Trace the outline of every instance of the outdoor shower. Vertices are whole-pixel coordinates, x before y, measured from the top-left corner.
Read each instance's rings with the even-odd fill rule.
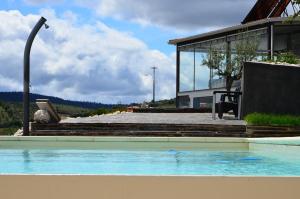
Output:
[[[30,95],[29,97],[30,91],[30,53],[32,44],[36,35],[43,25],[45,25],[46,30],[50,27],[44,22],[48,21],[43,17],[40,18],[40,19],[32,30],[27,40],[24,52],[24,65],[23,94],[23,112],[24,110],[23,117],[23,135],[25,136],[29,136],[29,124],[30,106]]]

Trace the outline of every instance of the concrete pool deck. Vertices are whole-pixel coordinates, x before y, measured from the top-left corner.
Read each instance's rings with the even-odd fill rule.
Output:
[[[247,125],[243,120],[226,120],[222,119],[212,120],[212,113],[129,113],[125,113],[113,114],[101,115],[92,117],[80,118],[68,118],[61,121],[61,123],[147,123],[162,124],[160,123],[169,124],[203,124],[226,125]]]

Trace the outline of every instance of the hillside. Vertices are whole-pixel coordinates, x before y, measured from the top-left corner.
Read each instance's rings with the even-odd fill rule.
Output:
[[[2,134],[6,134],[8,133],[3,133],[3,129],[6,131],[12,129],[17,129],[21,127],[22,126],[23,110],[23,106],[21,102],[6,102],[0,101],[0,135]],[[90,112],[94,110],[95,109],[88,109],[75,106],[57,104],[53,104],[54,107],[57,111],[62,117],[75,117],[85,115],[89,115]],[[39,109],[38,108],[35,103],[30,103],[30,119],[32,122],[34,113],[35,112]]]
[[[47,96],[36,94],[30,94],[30,119],[32,122],[34,113],[39,109],[35,103],[36,99],[49,99],[52,103],[57,112],[61,115],[62,118],[67,117],[86,117],[92,115],[109,113],[118,110],[126,110],[127,105],[116,105],[106,104],[91,102],[85,102],[65,100],[57,97]],[[23,97],[23,92],[0,92],[0,135],[13,134],[17,129],[21,128],[22,124],[23,112],[23,103],[22,105]]]
[[[13,134],[16,130],[22,126],[23,111],[23,107],[22,103],[23,97],[22,92],[0,92],[0,135]],[[88,116],[90,112],[94,111],[98,109],[111,109],[113,105],[108,105],[99,103],[87,102],[72,101],[50,96],[46,96],[37,94],[30,94],[30,101],[31,99],[30,107],[30,119],[32,122],[34,113],[38,110],[38,108],[35,103],[36,99],[49,99],[53,104],[58,113],[63,117],[67,117]]]
[[[52,103],[57,104],[63,105],[74,106],[78,107],[91,109],[106,108],[112,108],[113,105],[109,104],[105,104],[93,102],[84,102],[76,101],[66,100],[56,97],[42,95],[36,94],[30,94],[30,98],[31,102],[35,102],[37,98],[38,99],[49,99]],[[7,102],[22,102],[23,100],[23,93],[21,92],[0,92],[0,101]]]

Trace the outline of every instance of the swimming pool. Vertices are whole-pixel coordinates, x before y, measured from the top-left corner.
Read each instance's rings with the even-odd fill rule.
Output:
[[[291,152],[286,152],[282,155],[278,155],[278,151],[273,149],[267,150],[255,150],[249,147],[249,143],[244,140],[224,139],[222,143],[216,139],[177,139],[159,140],[159,138],[153,140],[141,139],[133,139],[100,140],[90,142],[87,140],[79,142],[80,138],[76,140],[49,140],[45,139],[41,142],[30,140],[15,143],[10,141],[0,144],[0,174],[60,174],[105,175],[171,175],[186,176],[192,175],[209,176],[300,176],[300,158]],[[260,147],[267,143],[256,142]],[[295,152],[299,151],[299,148],[291,150]],[[26,146],[22,146],[25,142]]]
[[[241,150],[237,151],[225,150],[178,150],[170,148],[169,150],[78,150],[40,150],[35,149],[15,150],[11,150],[0,149],[0,173],[5,174],[78,174],[101,175],[200,175],[223,176],[300,176],[300,161],[290,162],[284,159],[286,157],[278,158],[267,157],[257,153]]]
[[[88,198],[133,199],[151,199],[155,198],[176,199],[188,198],[193,199],[204,198],[221,199],[250,199],[254,198],[291,199],[297,199],[300,194],[299,156],[300,138],[272,139],[218,138],[135,138],[125,137],[121,138],[97,137],[0,137],[0,185],[1,189],[0,198],[11,199],[17,198],[44,199],[69,198],[76,199]]]

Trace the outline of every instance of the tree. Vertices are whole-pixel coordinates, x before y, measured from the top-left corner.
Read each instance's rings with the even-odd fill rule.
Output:
[[[210,69],[214,70],[216,76],[223,77],[226,81],[226,90],[231,91],[232,84],[236,80],[240,80],[242,76],[243,66],[244,66],[244,62],[251,61],[255,60],[257,56],[258,42],[256,35],[252,35],[246,32],[247,33],[241,33],[238,37],[236,42],[234,46],[234,51],[231,50],[231,44],[229,43],[220,48],[215,48],[211,46],[206,56],[203,60],[203,65],[206,65]]]

